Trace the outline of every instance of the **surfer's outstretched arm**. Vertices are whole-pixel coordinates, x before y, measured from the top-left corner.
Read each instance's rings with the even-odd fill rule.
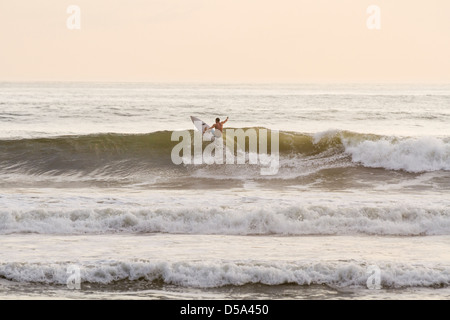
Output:
[[[228,121],[228,117],[227,116],[226,120],[225,120],[220,123],[224,124]]]
[[[215,124],[214,124],[208,128],[205,128],[203,132],[203,134],[207,131],[212,129],[215,128]]]

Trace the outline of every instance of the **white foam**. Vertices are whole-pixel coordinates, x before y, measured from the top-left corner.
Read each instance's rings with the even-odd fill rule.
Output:
[[[275,203],[263,199],[253,202],[237,201],[231,206],[218,201],[216,206],[209,206],[202,203],[195,205],[189,201],[179,199],[179,204],[169,205],[165,203],[159,205],[155,203],[152,207],[138,208],[121,203],[120,200],[109,201],[98,208],[86,208],[72,209],[68,203],[68,208],[19,210],[0,210],[0,234],[25,233],[56,234],[113,233],[121,232],[132,233],[165,233],[251,235],[332,235],[336,234],[407,235],[450,235],[450,207],[446,203],[437,204],[406,202],[364,203],[352,202],[346,203],[334,202],[328,203],[324,200],[320,203],[311,203],[280,200]]]
[[[391,170],[402,170],[415,173],[436,171],[443,170],[450,170],[450,142],[436,137],[417,137],[397,140],[393,138],[385,138],[380,140],[372,141],[367,140],[359,142],[355,142],[349,139],[342,139],[345,146],[345,152],[351,155],[354,162],[360,163],[367,167],[378,168],[383,168]]]
[[[280,262],[256,261],[180,261],[176,262],[162,261],[111,261],[95,264],[85,264],[80,266],[82,283],[109,284],[113,282],[122,280],[139,281],[161,281],[165,283],[188,287],[211,288],[229,285],[242,285],[259,283],[269,285],[277,285],[289,283],[304,285],[323,284],[338,287],[367,287],[369,262],[341,262],[337,261],[305,262],[286,261]],[[445,286],[450,285],[450,267],[434,265],[391,263],[378,263],[381,273],[381,286],[386,288]],[[33,282],[63,285],[67,283],[67,264],[57,263],[44,265],[40,264],[19,263],[0,264],[0,276],[9,280],[19,282]]]

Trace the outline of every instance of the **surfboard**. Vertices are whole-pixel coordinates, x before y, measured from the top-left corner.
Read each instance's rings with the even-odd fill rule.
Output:
[[[207,129],[211,127],[203,121],[197,117],[193,116],[190,116],[191,119],[195,127],[199,132],[203,133],[206,127]],[[215,135],[210,131],[207,131],[203,136],[203,140],[212,141],[216,140],[215,139]]]

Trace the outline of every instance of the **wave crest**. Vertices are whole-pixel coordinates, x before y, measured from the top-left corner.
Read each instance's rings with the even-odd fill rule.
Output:
[[[17,140],[0,140],[0,174],[50,175],[54,176],[63,175],[124,176],[168,169],[183,169],[187,166],[177,166],[171,162],[171,151],[178,141],[171,141],[172,131],[160,131],[152,133],[135,135],[108,134]],[[335,130],[312,134],[293,132],[279,132],[280,169],[286,164],[292,168],[292,159],[296,159],[296,165],[302,170],[304,162],[320,158],[326,164],[325,168],[329,168],[330,159],[348,157],[348,166],[357,165],[368,168],[382,168],[388,170],[398,170],[416,173],[438,171],[450,171],[450,139],[435,137],[391,137]],[[258,132],[263,128],[253,128]],[[240,175],[239,170],[236,175]]]
[[[125,280],[137,282],[141,281],[163,283],[187,287],[206,288],[215,288],[230,285],[238,286],[250,284],[280,285],[284,284],[311,285],[327,285],[333,287],[367,287],[367,263],[333,262],[335,261],[311,263],[303,262],[267,262],[263,261],[239,262],[232,261],[206,262],[193,261],[185,262],[149,261],[131,261],[123,262],[98,263],[93,265],[86,264],[80,267],[82,283],[101,284],[109,284],[119,281]],[[433,267],[415,264],[385,263],[377,263],[381,271],[381,287],[386,288],[431,287],[446,287],[450,285],[450,267]],[[12,281],[66,285],[68,276],[66,272],[68,265],[59,263],[48,265],[25,263],[5,263],[0,265],[0,278],[4,278]]]
[[[220,209],[197,206],[186,208],[155,207],[141,210],[116,208],[67,210],[37,210],[0,212],[0,234],[27,233],[54,234],[91,234],[114,233],[152,233],[197,234],[250,235],[349,235],[362,234],[386,236],[450,235],[450,209],[444,205],[418,207],[401,203],[392,205],[380,206],[371,205],[337,206],[308,205],[288,206],[273,205],[262,208],[251,205],[241,207]]]

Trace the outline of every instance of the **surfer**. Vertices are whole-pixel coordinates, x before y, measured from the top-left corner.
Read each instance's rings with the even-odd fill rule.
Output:
[[[218,129],[222,134],[223,132],[223,125],[228,121],[228,117],[227,116],[226,120],[221,122],[219,117],[215,119],[216,122],[211,127],[207,128],[204,129],[203,134],[208,130]]]

